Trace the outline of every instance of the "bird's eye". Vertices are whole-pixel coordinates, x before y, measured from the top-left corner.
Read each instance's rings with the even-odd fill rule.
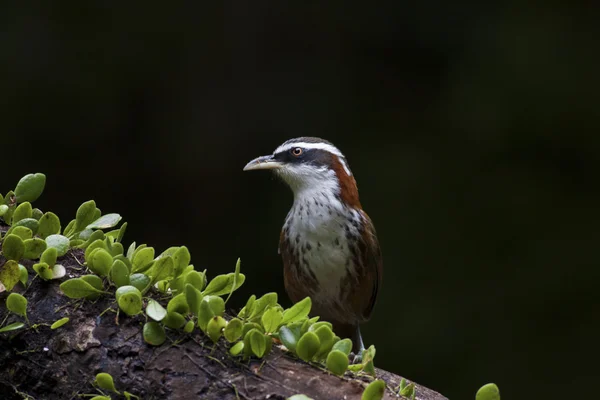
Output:
[[[303,154],[303,149],[299,147],[298,147],[291,149],[291,154],[297,157]]]

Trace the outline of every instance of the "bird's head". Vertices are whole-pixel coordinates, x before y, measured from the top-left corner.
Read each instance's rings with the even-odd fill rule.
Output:
[[[273,154],[259,157],[251,161],[244,167],[244,171],[265,169],[272,170],[288,184],[296,196],[317,191],[329,193],[341,199],[349,206],[360,207],[356,183],[345,157],[332,143],[323,139],[312,137],[301,137],[288,140],[274,150]]]

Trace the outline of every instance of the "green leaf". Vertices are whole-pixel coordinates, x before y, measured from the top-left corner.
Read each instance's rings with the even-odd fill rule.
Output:
[[[110,374],[106,373],[98,373],[96,376],[96,384],[102,389],[111,391],[120,394],[116,389],[114,383],[113,378]]]
[[[108,248],[105,242],[104,237],[93,240],[93,241],[88,244],[86,245],[87,244],[81,245],[86,247],[84,255],[84,257],[86,261],[90,260],[92,252],[96,250],[97,249],[103,249],[107,251],[108,251]],[[87,240],[91,240],[94,235]],[[101,231],[96,231],[99,232],[103,232]]]
[[[250,314],[250,318],[256,318],[262,316],[265,310],[269,306],[274,306],[277,302],[278,298],[276,292],[271,292],[264,295],[260,298],[255,301],[252,306],[252,310]]]
[[[32,208],[31,203],[27,202],[22,202],[15,210],[13,216],[13,224],[21,220],[32,217]]]
[[[204,292],[202,293],[207,295],[220,292],[221,291],[228,286],[229,279],[228,275],[218,275],[210,281]]]
[[[107,396],[103,396],[100,395],[96,396],[95,396],[90,399],[92,400],[111,400],[111,398]]]
[[[40,260],[40,262],[46,263],[50,266],[55,264],[57,259],[57,252],[56,248],[47,248],[42,254]]]
[[[383,399],[385,392],[385,382],[382,380],[375,380],[369,384],[364,391],[361,400],[379,400]]]
[[[184,293],[185,293],[186,300],[191,312],[195,315],[198,315],[200,308],[200,304],[203,299],[203,295],[200,291],[190,284],[186,284]]]
[[[222,316],[224,314],[225,308],[225,304],[223,298],[219,296],[209,295],[210,296],[205,296],[203,299],[204,302],[208,302],[209,306],[211,309],[214,315],[218,315]]]
[[[84,229],[96,219],[96,204],[94,200],[90,200],[81,204],[76,213],[75,222],[73,228],[73,233],[77,233],[80,232]]]
[[[252,310],[253,305],[256,300],[256,296],[255,295],[251,295],[246,304],[240,311],[237,315],[241,318],[245,318],[249,316]]]
[[[240,341],[233,346],[231,347],[230,352],[231,355],[236,356],[240,354],[243,351],[244,347],[244,342]]]
[[[75,299],[83,298],[92,295],[97,294],[101,294],[102,291],[94,287],[89,283],[83,278],[76,278],[70,279],[64,282],[60,286],[61,291],[68,297]]]
[[[69,322],[69,318],[67,317],[65,317],[58,320],[51,325],[51,328],[52,330],[57,329],[62,326]]]
[[[190,310],[189,306],[187,303],[185,294],[181,293],[172,298],[167,305],[167,310],[170,312],[177,312],[181,314],[187,314]]]
[[[314,399],[310,398],[303,394],[296,394],[298,395],[294,395],[286,399],[287,400],[312,400]]]
[[[347,356],[349,355],[352,349],[352,342],[351,340],[346,338],[341,340],[337,342],[333,345],[332,350],[333,351],[335,350],[340,351],[346,355]]]
[[[331,329],[327,326],[322,326],[314,331],[314,332],[319,338],[320,343],[320,347],[317,356],[323,356],[330,352],[333,345],[334,335]]]
[[[411,384],[406,385],[400,390],[400,394],[401,396],[409,398],[412,397],[413,393],[414,393],[415,387],[414,383],[409,383]]]
[[[5,332],[7,332],[17,330],[22,328],[26,325],[24,323],[20,322],[15,322],[1,328],[0,329],[0,333]]]
[[[24,241],[28,239],[31,239],[33,235],[33,232],[28,228],[24,226],[17,226],[12,229],[11,230],[11,234],[17,235],[18,236]]]
[[[185,325],[186,323],[185,319],[180,313],[173,311],[168,311],[166,316],[161,322],[166,326],[173,329],[179,329]]]
[[[184,283],[185,284],[190,284],[196,288],[196,289],[201,290],[203,289],[206,281],[205,275],[197,271],[193,270],[185,274]]]
[[[130,316],[135,315],[141,312],[142,308],[142,294],[136,287],[129,285],[118,288],[115,295],[120,309],[128,315]]]
[[[316,355],[320,348],[320,341],[318,336],[313,332],[306,332],[300,339],[297,344],[296,348],[296,352],[301,359],[305,361],[310,361]]]
[[[19,269],[20,275],[19,279],[20,281],[23,285],[25,287],[27,286],[28,278],[28,271],[23,265],[19,264]]]
[[[46,176],[41,173],[35,173],[26,175],[20,179],[14,191],[18,203],[27,202],[25,201],[33,202],[40,196],[43,191],[46,181]]]
[[[266,310],[262,316],[261,321],[264,328],[267,333],[275,332],[280,324],[282,320],[282,312],[278,309],[273,307]]]
[[[152,283],[162,280],[173,278],[173,270],[174,266],[172,256],[166,256],[168,257],[163,257],[156,260],[151,268],[147,271],[147,275],[152,276]]]
[[[249,331],[252,329],[257,329],[263,333],[264,333],[264,330],[262,326],[257,323],[252,322],[248,322],[244,324],[242,328],[242,335],[244,338],[248,331]]]
[[[153,247],[145,247],[140,250],[136,252],[134,256],[132,261],[133,267],[132,272],[143,272],[152,266],[152,264],[154,261],[154,257],[155,251]]]
[[[158,303],[157,301],[153,300],[149,300],[146,309],[146,314],[150,317],[156,321],[160,321],[164,319],[167,314],[167,310]]]
[[[215,343],[218,341],[222,333],[223,327],[224,329],[227,323],[225,319],[220,316],[215,316],[210,319],[207,325],[207,334],[211,340]]]
[[[41,254],[46,250],[47,246],[46,241],[40,238],[37,237],[33,238],[24,240],[24,244],[25,248],[23,258],[32,260],[40,258]]]
[[[242,332],[243,324],[241,320],[237,318],[232,318],[227,324],[224,330],[224,336],[226,340],[230,342],[234,342],[242,336]]]
[[[9,206],[5,204],[0,204],[0,217],[4,217],[4,216],[9,210]]]
[[[6,300],[6,306],[8,310],[16,314],[21,316],[26,317],[27,311],[26,312],[27,304],[27,299],[23,296],[17,293],[11,293]]]
[[[344,374],[347,369],[349,361],[348,359],[348,355],[339,350],[333,350],[327,355],[326,365],[329,370],[336,375],[340,376],[344,375]]]
[[[56,248],[58,257],[61,257],[65,255],[69,247],[69,240],[67,237],[57,234],[53,234],[46,237],[45,242],[46,240],[47,247],[51,247]]]
[[[135,287],[139,290],[142,291],[150,284],[150,279],[147,275],[140,273],[134,273],[136,274],[131,274],[129,278],[130,282],[131,285]]]
[[[166,334],[164,328],[157,322],[152,321],[144,324],[143,330],[143,336],[145,341],[150,345],[159,346],[165,342],[166,338]]]
[[[38,221],[32,218],[25,218],[13,223],[11,229],[9,229],[8,233],[12,233],[12,231],[15,227],[22,226],[29,228],[35,236],[37,232],[39,224]]]
[[[123,286],[130,285],[130,281],[129,270],[126,264],[121,260],[115,259],[110,270],[110,276],[111,280],[117,288]]]
[[[181,246],[172,256],[174,264],[174,276],[179,276],[189,264],[191,260],[191,256],[189,251],[186,246]]]
[[[41,262],[33,265],[33,269],[37,274],[38,276],[44,280],[50,280],[52,279],[54,275],[52,270],[48,264],[43,262]]]
[[[266,346],[265,335],[256,329],[251,329],[247,334],[249,337],[249,339],[252,351],[257,357],[261,358],[265,354]]]
[[[107,250],[107,247],[104,241],[105,235],[103,231],[97,230],[98,231],[93,231],[89,237],[79,245],[79,247],[86,250],[86,257],[94,248],[103,248]],[[77,240],[82,240],[81,237]],[[88,253],[88,249],[90,249],[89,251]]]
[[[39,221],[43,215],[43,212],[38,208],[33,208],[32,213],[32,218],[33,218]]]
[[[19,282],[21,275],[18,262],[13,260],[8,260],[0,269],[0,281],[5,287],[7,291],[11,291],[15,285]]]
[[[245,275],[240,273],[237,279],[236,285],[234,288],[233,282],[235,278],[235,273],[231,273],[223,275],[219,275],[211,280],[206,288],[203,292],[205,295],[209,294],[221,296],[220,295],[228,294],[236,290],[244,283],[245,279]]]
[[[39,225],[38,226],[38,230],[37,234],[44,239],[48,236],[52,234],[59,234],[61,227],[60,221],[57,215],[51,212],[47,212],[42,215],[38,221]]]
[[[89,259],[87,261],[87,267],[93,272],[97,274],[102,277],[107,276],[113,263],[113,259],[110,253],[103,249],[95,249],[90,255]]]
[[[118,232],[118,234],[116,240],[117,242],[121,242],[124,235],[126,231],[127,226],[127,222],[126,222],[124,223],[123,223]]]
[[[187,333],[191,333],[193,331],[194,327],[195,326],[194,321],[191,320],[187,322],[184,327],[184,332]]]
[[[294,330],[289,327],[284,325],[279,330],[279,338],[286,348],[293,352],[296,352],[297,346],[298,341],[300,337],[300,333],[299,329]]]
[[[24,243],[22,239],[18,236],[13,234],[8,234],[4,239],[2,245],[2,251],[5,258],[9,260],[19,261],[22,257],[24,253],[25,249]]]
[[[102,216],[86,226],[86,229],[106,229],[111,228],[115,226],[119,223],[122,218],[119,214],[114,213],[110,213]]]
[[[201,301],[198,313],[198,325],[203,332],[206,332],[207,327],[208,323],[215,315],[212,310],[208,301]]]
[[[232,288],[237,288],[238,286],[237,285],[240,279],[241,258],[238,258],[236,264],[235,270],[232,281]],[[225,303],[227,303],[232,294],[235,289],[234,289],[230,291]]]
[[[96,275],[92,274],[87,274],[89,275],[84,275],[79,278],[83,280],[92,286],[93,288],[98,289],[99,293],[103,291],[103,283],[101,278]]]
[[[477,391],[476,396],[476,400],[500,400],[500,394],[499,389],[496,384],[490,383],[483,386]]]

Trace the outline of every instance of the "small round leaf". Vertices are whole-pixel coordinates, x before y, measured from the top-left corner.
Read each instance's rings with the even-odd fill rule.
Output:
[[[144,339],[147,343],[155,346],[159,346],[165,342],[166,338],[166,334],[164,328],[157,322],[151,321],[144,324],[143,330],[143,335]]]
[[[348,366],[349,361],[348,359],[348,355],[339,350],[333,350],[327,355],[326,365],[329,370],[336,375],[341,376],[344,374]]]
[[[183,327],[186,323],[185,318],[180,313],[173,311],[168,311],[166,316],[165,317],[161,322],[167,327],[173,329],[179,329]]]
[[[23,240],[18,236],[14,234],[9,234],[5,236],[2,245],[2,252],[5,258],[9,260],[19,261],[22,257],[25,251],[25,246]]]
[[[163,307],[156,301],[154,300],[149,300],[146,309],[146,314],[150,317],[156,321],[160,321],[165,318],[167,314],[167,310]]]
[[[220,316],[216,316],[212,318],[208,321],[206,333],[212,341],[216,343],[220,337],[223,329],[227,323],[225,319]]]
[[[97,384],[101,389],[108,390],[112,391],[118,394],[119,394],[115,387],[113,379],[111,375],[107,373],[100,373],[96,375],[96,382]]]
[[[21,277],[21,273],[19,265],[17,261],[11,260],[7,260],[4,265],[0,267],[0,281],[8,291],[11,291],[13,288],[19,281]]]
[[[483,386],[477,391],[476,396],[476,400],[500,400],[500,394],[499,389],[496,384],[490,383]]]
[[[320,346],[320,341],[318,336],[313,332],[306,332],[300,339],[297,344],[296,352],[301,359],[305,361],[310,361],[316,355],[319,350]]]
[[[385,392],[385,381],[381,380],[375,380],[369,384],[364,391],[361,400],[379,400],[383,399]]]
[[[26,317],[27,311],[26,312],[27,304],[27,299],[23,296],[17,293],[11,293],[6,300],[6,307],[12,312],[16,314],[21,316]]]
[[[232,318],[227,324],[224,330],[224,336],[228,342],[234,342],[240,338],[242,333],[243,324],[241,320],[237,318]]]
[[[67,237],[57,234],[53,234],[48,236],[47,236],[45,240],[48,247],[56,248],[58,257],[64,256],[69,248],[69,240]]]

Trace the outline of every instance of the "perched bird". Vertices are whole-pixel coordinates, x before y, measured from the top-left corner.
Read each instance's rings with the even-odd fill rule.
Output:
[[[259,157],[251,161],[244,167],[244,171],[268,169],[273,170],[293,190],[294,200],[280,235],[279,250],[283,260],[285,289],[294,304],[309,295],[313,304],[311,314],[320,316],[322,320],[332,322],[334,333],[343,338],[351,338],[353,342],[353,351],[359,358],[364,348],[359,325],[369,319],[374,307],[382,276],[382,260],[380,248],[373,224],[361,207],[356,182],[344,155],[329,141],[313,137],[301,137],[286,141],[270,155]]]

